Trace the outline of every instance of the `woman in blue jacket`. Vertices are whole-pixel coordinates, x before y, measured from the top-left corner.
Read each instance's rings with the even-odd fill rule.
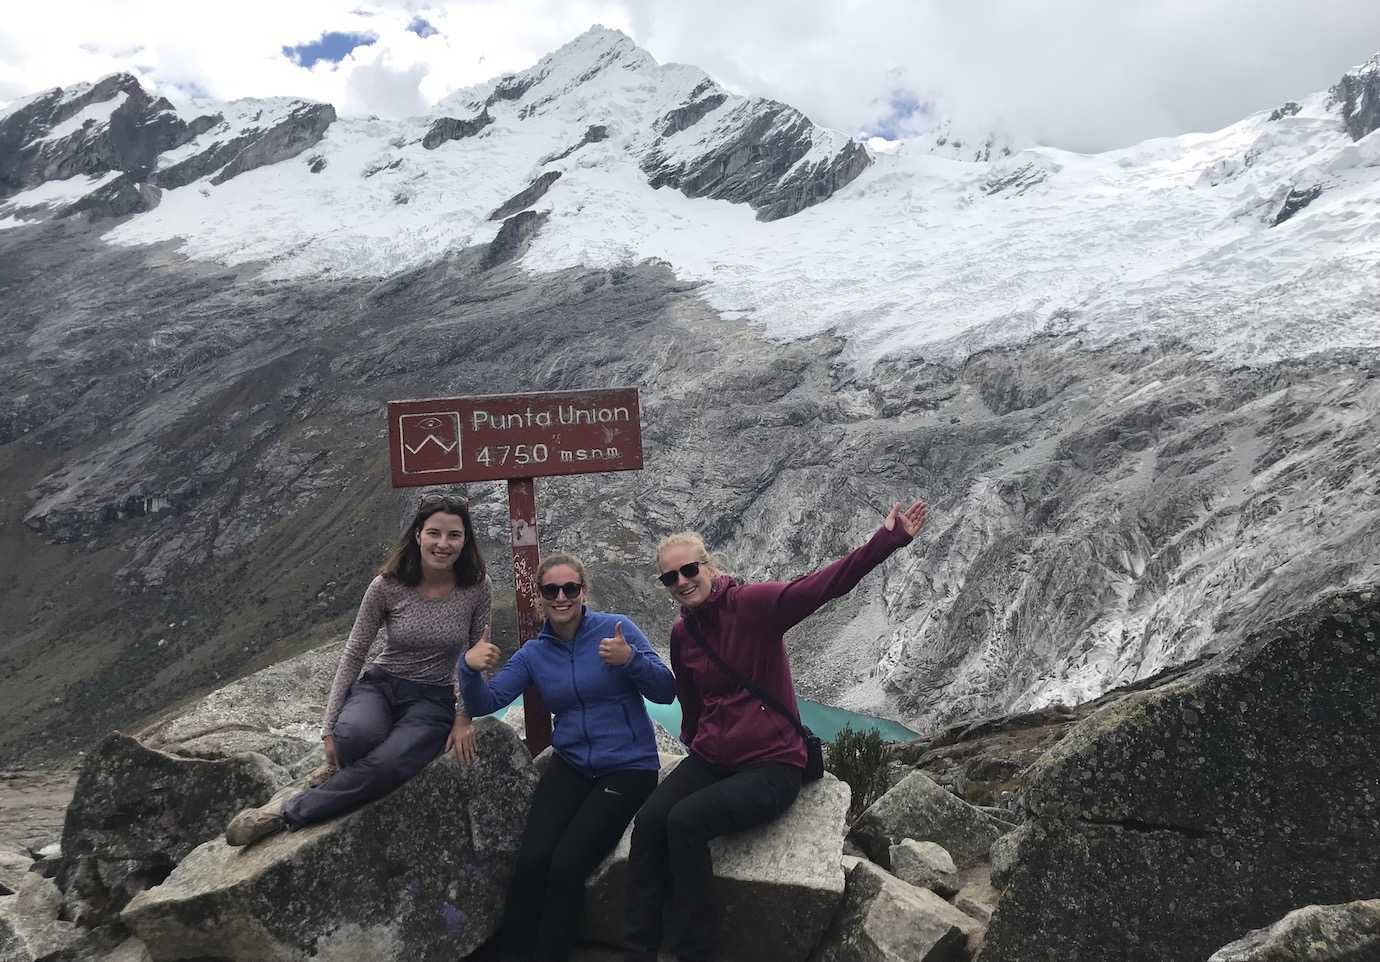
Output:
[[[643,698],[668,705],[675,696],[675,680],[636,625],[625,616],[587,609],[589,579],[583,563],[570,554],[552,554],[537,569],[545,620],[538,636],[524,644],[488,684],[479,672],[497,666],[500,651],[486,640],[474,645],[461,660],[459,678],[465,707],[472,717],[489,714],[509,703],[532,684],[555,717],[552,739],[554,754],[535,791],[506,904],[500,944],[506,961],[565,962],[579,934],[586,877],[613,847],[657,783],[659,760],[652,726]]]

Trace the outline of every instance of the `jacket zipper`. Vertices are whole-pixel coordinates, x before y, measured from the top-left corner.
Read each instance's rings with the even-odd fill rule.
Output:
[[[570,659],[570,671],[573,691],[581,709],[580,714],[587,756],[586,767],[592,774],[594,770],[592,763],[592,747],[588,729],[586,707],[580,694],[576,680],[575,663],[575,645],[576,639],[572,639],[569,649]]]
[[[619,704],[622,709],[626,725],[630,738],[635,745],[636,742],[636,735],[632,726],[629,711],[626,703],[620,701]]]

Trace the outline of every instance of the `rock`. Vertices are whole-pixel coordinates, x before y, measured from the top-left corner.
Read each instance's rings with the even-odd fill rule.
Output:
[[[18,896],[0,897],[0,959],[4,962],[65,962],[82,940],[82,932],[76,925],[51,918],[35,918],[18,911]]]
[[[953,905],[962,912],[980,923],[985,928],[990,922],[1000,898],[1000,893],[993,886],[986,872],[978,870],[964,881],[959,890],[952,898]]]
[[[1364,64],[1345,74],[1330,92],[1333,103],[1339,105],[1346,128],[1353,141],[1358,141],[1380,127],[1380,53]]]
[[[522,211],[506,219],[481,259],[480,266],[483,271],[521,256],[525,251],[528,241],[534,236],[549,217],[549,212]]]
[[[62,209],[57,216],[64,217],[83,214],[90,220],[114,217],[121,217],[154,209],[161,201],[161,191],[158,187],[138,182],[131,174],[124,174]]]
[[[723,92],[715,92],[692,100],[674,109],[662,118],[659,134],[663,137],[668,137],[687,129],[700,121],[705,116],[722,105],[728,98]]]
[[[422,140],[424,149],[433,150],[447,142],[473,136],[494,121],[486,106],[477,116],[467,120],[444,117],[435,120]]]
[[[997,806],[981,805],[973,806],[979,811],[1000,822],[1012,827],[1017,827],[1020,823],[1019,816],[1008,809]]]
[[[941,787],[921,772],[912,772],[860,815],[850,830],[850,837],[869,854],[871,859],[884,867],[890,867],[890,848],[907,838],[938,842],[951,856],[958,869],[964,869],[987,860],[991,844],[1007,830],[1007,826],[984,814]]]
[[[153,168],[159,154],[184,143],[196,135],[193,128],[181,119],[166,99],[149,95],[133,75],[121,73],[108,76],[94,84],[50,91],[0,118],[0,196],[48,181],[83,175],[97,175],[116,170],[130,174],[135,182],[141,182]],[[108,118],[91,121],[65,136],[49,138],[48,133],[85,110],[110,103]]]
[[[1372,737],[1380,722],[1380,594],[1372,586],[1319,598],[1295,615],[1249,635],[1216,659],[1166,686],[1128,696],[1086,719],[1037,765],[1024,799],[1030,817],[1016,835],[1014,860],[981,956],[982,962],[1051,958],[1077,962],[1114,958],[1130,962],[1204,958],[1245,931],[1268,924],[1298,905],[1329,904],[1380,888],[1380,861],[1362,854],[1380,850],[1380,813],[1375,804],[1380,778],[1380,744]]]
[[[129,736],[114,732],[86,757],[65,820],[60,881],[71,905],[69,916],[89,924],[112,919],[136,893],[160,882],[182,858],[203,842],[220,835],[229,819],[242,808],[263,803],[288,779],[287,773],[260,754],[247,753],[216,760],[184,758],[148,748]]]
[[[907,838],[889,848],[889,857],[892,873],[903,881],[920,888],[929,889],[947,900],[959,891],[957,869],[951,856],[943,847],[933,842],[920,842]]]
[[[14,894],[20,882],[24,880],[30,873],[34,860],[24,853],[0,850],[0,896]]]
[[[251,752],[214,760],[181,757],[145,747],[133,738],[118,732],[112,734],[86,756],[65,821],[62,848],[65,859],[94,855],[104,860],[136,860],[162,862],[170,868],[201,843],[222,833],[229,818],[245,807],[261,804],[288,780],[284,771],[263,756]]]
[[[864,147],[851,140],[812,163],[801,163],[815,146],[817,137],[823,136],[805,115],[783,104],[762,100],[743,100],[717,114],[717,128],[707,150],[687,157],[675,136],[721,105],[723,96],[711,82],[699,90],[716,92],[686,104],[662,118],[662,137],[643,158],[642,167],[653,187],[673,186],[689,197],[709,197],[752,205],[759,220],[768,221],[786,217],[827,198],[857,177],[872,161]]]
[[[992,845],[990,851],[990,876],[992,885],[999,890],[1005,889],[1015,862],[1016,854],[1023,830],[1018,829],[997,839]]]
[[[761,959],[763,946],[770,946],[772,962],[798,962],[805,959],[823,932],[843,895],[842,840],[849,795],[848,786],[829,775],[803,788],[796,801],[782,817],[756,830],[712,840],[710,847],[717,881],[715,891],[721,911],[719,956],[721,962],[754,962]],[[612,945],[622,945],[627,860],[631,836],[631,825],[611,854],[592,873],[586,887],[586,934],[591,940]],[[681,761],[677,759],[662,769],[662,779]]]
[[[1311,905],[1292,911],[1271,926],[1253,931],[1214,953],[1207,962],[1373,962],[1380,957],[1380,900],[1368,900],[1335,905]]]
[[[1278,226],[1291,218],[1318,198],[1323,192],[1322,186],[1317,184],[1304,188],[1293,188],[1289,190],[1272,221],[1270,226]]]
[[[580,148],[592,143],[602,142],[608,138],[608,129],[606,125],[590,125],[580,141],[560,153],[543,158],[540,163],[545,164],[566,158]]]
[[[211,180],[212,185],[219,185],[244,172],[292,158],[320,142],[326,130],[337,119],[333,105],[303,102],[291,110],[286,118],[255,136]]]
[[[35,873],[31,873],[16,886],[14,904],[16,912],[26,916],[38,919],[56,920],[63,906],[63,894],[54,882]]]
[[[561,171],[547,171],[541,175],[526,188],[511,198],[490,214],[488,219],[492,221],[502,220],[528,207],[545,194],[553,183],[561,177]]]
[[[136,937],[131,936],[110,952],[103,962],[155,962],[144,943]]]
[[[135,897],[121,916],[157,960],[204,955],[231,962],[300,962],[305,956],[325,962],[439,962],[465,956],[494,933],[535,780],[531,759],[512,731],[492,718],[476,721],[479,761],[462,767],[447,753],[387,797],[337,819],[295,832],[275,835],[245,849],[233,849],[217,838],[188,854],[164,883]]]
[[[930,891],[907,884],[867,860],[859,860],[848,870],[846,894],[841,908],[811,958],[811,962],[958,962],[967,958],[966,941],[981,934],[979,924]]]
[[[149,747],[187,757],[217,759],[254,751],[289,769],[294,778],[313,768],[321,751],[321,724],[329,691],[344,642],[334,641],[268,667],[213,691],[187,709],[140,730],[137,737]]]

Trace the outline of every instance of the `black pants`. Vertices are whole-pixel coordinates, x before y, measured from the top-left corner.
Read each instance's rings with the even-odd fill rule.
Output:
[[[320,785],[297,795],[286,804],[283,815],[291,828],[299,828],[320,822],[382,797],[414,776],[442,752],[456,714],[452,688],[407,681],[371,666],[352,686],[332,732],[341,769]]]
[[[619,771],[594,779],[586,778],[558,757],[553,757],[537,786],[521,842],[515,872],[507,897],[501,940],[505,959],[565,962],[579,935],[583,911],[585,881],[592,870],[613,849],[636,812],[657,785],[657,771]]]
[[[626,937],[630,959],[654,959],[661,941],[663,912],[668,884],[674,897],[667,913],[671,924],[669,946],[682,962],[706,962],[714,957],[717,929],[717,912],[711,894],[713,870],[708,844],[712,838],[762,825],[786,811],[795,799],[803,782],[801,768],[783,764],[766,764],[737,768],[714,765],[691,753],[660,784],[638,814],[634,826],[628,870]]]

